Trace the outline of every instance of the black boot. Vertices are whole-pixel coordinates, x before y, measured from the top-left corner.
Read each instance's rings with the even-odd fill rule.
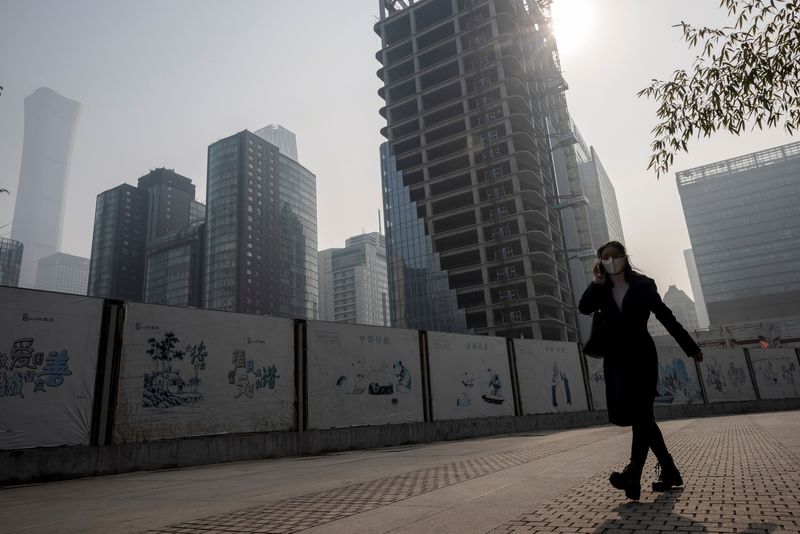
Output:
[[[675,487],[684,485],[680,473],[674,463],[671,456],[669,456],[667,461],[658,463],[659,475],[657,481],[652,484],[653,491],[660,492],[666,491]]]
[[[639,500],[641,491],[640,480],[643,466],[634,464],[632,461],[624,468],[622,472],[612,472],[609,480],[612,486],[625,492],[626,497],[632,500]]]

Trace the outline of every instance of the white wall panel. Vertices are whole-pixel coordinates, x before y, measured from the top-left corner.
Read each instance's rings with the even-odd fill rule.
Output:
[[[141,304],[126,304],[114,437],[116,442],[152,440],[227,433],[257,432],[294,429],[295,417],[294,338],[292,320],[286,319],[203,310]]]
[[[704,360],[699,364],[708,402],[739,401],[755,400],[756,396],[746,361],[744,350],[737,349],[703,348]]]
[[[515,415],[514,405],[506,342],[504,338],[428,332],[429,365],[431,375],[432,407],[434,419],[439,420],[492,416]]]
[[[587,357],[588,377],[590,394],[592,397],[593,406],[595,410],[607,410],[606,390],[605,377],[603,365],[603,359],[591,358]]]
[[[772,399],[800,397],[800,374],[797,357],[794,348],[784,349],[750,349],[749,352],[758,388],[762,399]]]
[[[309,321],[307,328],[308,426],[315,429],[424,421],[422,386],[419,346],[419,333],[415,330],[393,329],[381,327]]]
[[[518,377],[523,413],[527,414],[578,411],[589,410],[585,391],[578,347],[576,343],[539,340],[526,340],[520,339],[514,341]]]
[[[12,449],[48,446],[89,444],[101,327],[103,303],[102,299],[2,287],[0,291],[0,449]]]

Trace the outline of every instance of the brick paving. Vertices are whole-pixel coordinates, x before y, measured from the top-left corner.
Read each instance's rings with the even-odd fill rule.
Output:
[[[611,487],[607,481],[607,473],[598,474],[585,483],[563,494],[540,509],[524,514],[494,529],[493,533],[551,532],[636,533],[708,532],[721,533],[800,533],[800,459],[760,427],[737,418],[708,422],[698,421],[668,439],[668,444],[684,479],[685,487],[662,493],[650,492],[650,483],[656,478],[652,453],[642,479],[642,496],[639,502],[627,501],[621,491]]]
[[[645,470],[641,502],[631,502],[607,483],[608,472],[599,473],[540,507],[495,528],[493,533],[532,532],[598,532],[641,533],[690,532],[737,532],[754,533],[800,532],[800,459],[764,430],[742,417],[696,421],[668,437],[668,444],[686,483],[686,487],[659,494],[649,490],[655,475],[652,454]],[[230,532],[289,533],[323,525],[469,480],[521,465],[591,443],[595,438],[585,437],[568,445],[540,445],[462,460],[322,492],[318,492],[190,521],[149,531],[153,533]]]
[[[267,504],[249,507],[230,513],[216,515],[148,531],[152,533],[227,532],[285,533],[296,532],[404,500],[472,479],[514,467],[590,443],[596,438],[588,436],[567,446],[561,445],[540,445],[462,460],[409,472],[404,474],[346,486],[332,490],[304,495]]]

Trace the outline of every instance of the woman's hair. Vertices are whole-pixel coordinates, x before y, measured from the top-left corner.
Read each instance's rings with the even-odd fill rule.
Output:
[[[597,256],[599,260],[602,260],[602,256],[605,249],[609,248],[613,248],[617,249],[625,255],[627,260],[624,272],[626,282],[629,282],[638,277],[646,276],[644,274],[633,268],[625,246],[620,241],[612,240],[600,246],[597,251]]]

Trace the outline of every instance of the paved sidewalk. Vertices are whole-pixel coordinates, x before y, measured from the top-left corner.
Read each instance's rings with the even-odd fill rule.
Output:
[[[630,437],[628,430],[609,426],[557,432],[509,436],[309,457],[223,464],[196,468],[122,475],[0,489],[0,532],[298,532],[498,532],[800,532],[800,411],[664,422],[661,428],[686,482],[685,488],[660,494],[648,490],[655,475],[651,459],[643,477],[642,501],[634,504],[607,483],[608,472],[626,463]]]

